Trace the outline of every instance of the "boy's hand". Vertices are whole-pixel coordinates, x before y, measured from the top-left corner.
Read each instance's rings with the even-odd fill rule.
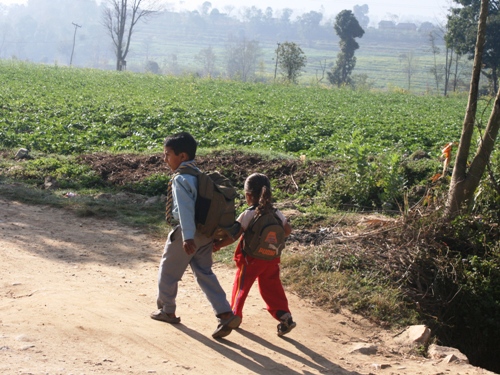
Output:
[[[184,251],[189,255],[191,255],[195,253],[196,249],[196,245],[193,239],[189,239],[184,241],[183,244]]]

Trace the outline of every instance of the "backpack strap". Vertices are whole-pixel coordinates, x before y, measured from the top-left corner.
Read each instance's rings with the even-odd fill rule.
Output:
[[[180,166],[179,167],[175,172],[174,176],[181,174],[187,174],[195,176],[198,176],[201,172],[196,166],[194,162],[189,162],[185,164]]]
[[[174,222],[172,214],[173,198],[172,191],[172,187],[173,179],[178,175],[184,173],[188,173],[196,176],[200,173],[198,169],[193,167],[196,165],[194,161],[190,161],[185,163],[185,164],[178,167],[174,174],[169,181],[167,191],[167,195],[165,211],[167,223],[172,224]]]
[[[248,226],[247,230],[251,229],[253,226],[262,215],[254,215]],[[279,222],[283,227],[283,223],[280,217],[278,216],[276,207],[275,209],[274,207],[272,213],[275,217]],[[255,206],[251,206],[248,210],[256,210],[257,206],[258,205],[253,205]]]

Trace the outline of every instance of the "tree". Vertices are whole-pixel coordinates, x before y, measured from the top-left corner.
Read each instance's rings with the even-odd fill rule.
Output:
[[[435,32],[432,30],[429,34],[429,39],[431,46],[431,50],[430,50],[433,56],[433,65],[430,69],[430,71],[434,78],[437,92],[439,92],[439,86],[443,76],[442,71],[442,67],[437,64],[437,56],[440,52],[440,48],[437,46],[436,42],[437,36]]]
[[[160,74],[161,72],[160,68],[157,62],[150,60],[148,60],[145,65],[145,71],[149,73],[156,74]]]
[[[402,68],[403,72],[406,76],[407,79],[408,91],[411,91],[411,86],[412,78],[416,73],[418,69],[418,60],[415,56],[412,50],[407,53],[404,53],[399,56],[400,57],[400,61],[402,64]]]
[[[129,50],[134,28],[141,19],[145,20],[159,11],[156,0],[133,0],[107,0],[110,7],[106,7],[103,12],[103,24],[111,37],[114,45],[116,60],[116,70],[121,71],[126,68],[126,58]],[[147,8],[141,8],[146,2],[150,6]]]
[[[359,24],[353,13],[348,10],[342,10],[336,17],[334,28],[340,39],[339,45],[340,49],[335,67],[333,67],[331,72],[328,72],[328,79],[330,83],[339,86],[353,83],[350,77],[356,63],[356,59],[354,55],[355,50],[359,48],[359,44],[355,40],[355,38],[360,38],[364,35],[364,31]]]
[[[477,29],[476,46],[474,54],[474,61],[468,103],[459,146],[456,157],[446,204],[446,217],[451,218],[456,216],[465,208],[469,208],[489,161],[500,126],[500,90],[498,90],[489,120],[474,157],[469,166],[468,164],[477,107],[478,95],[483,53],[486,47],[487,23],[489,0],[481,0],[481,4]]]
[[[297,83],[297,80],[306,64],[307,60],[306,56],[302,50],[296,43],[290,42],[287,42],[279,44],[276,50],[277,59],[277,63],[280,68],[281,73],[285,80],[292,83]]]
[[[353,7],[353,11],[354,15],[362,28],[367,28],[369,23],[369,18],[367,15],[369,12],[369,8],[367,4],[363,4],[365,5],[356,5]]]
[[[206,1],[201,5],[201,9],[200,12],[203,17],[205,17],[209,15],[209,12],[212,7],[212,6],[211,2]]]
[[[455,42],[456,52],[460,55],[468,55],[470,59],[474,58],[476,38],[477,26],[481,4],[481,0],[453,0],[461,6],[457,8],[451,8],[448,16],[446,40]],[[488,78],[492,92],[495,93],[498,89],[498,80],[500,72],[500,0],[490,0],[489,5],[488,14],[485,27],[485,45],[483,51],[482,61],[483,65],[482,69],[482,73]]]
[[[228,76],[232,79],[238,79],[245,82],[251,79],[255,74],[258,58],[260,55],[260,49],[258,41],[252,40],[250,41],[245,38],[237,39],[233,37],[230,37],[226,45],[226,64]]]
[[[203,75],[211,77],[213,75],[215,68],[216,56],[211,45],[210,47],[200,50],[200,51],[195,57],[196,61],[200,62],[202,64],[203,68]]]
[[[318,35],[322,35],[323,33],[321,29],[320,23],[323,18],[323,14],[319,12],[313,11],[308,12],[304,14],[298,18],[297,22],[302,38],[310,44]]]

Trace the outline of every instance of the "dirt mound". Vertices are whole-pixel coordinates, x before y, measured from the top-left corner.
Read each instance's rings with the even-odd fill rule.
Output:
[[[196,160],[199,167],[205,171],[220,171],[233,181],[238,188],[242,188],[245,178],[252,173],[256,172],[265,173],[273,182],[278,189],[287,192],[294,193],[312,177],[318,178],[324,176],[332,171],[334,164],[330,161],[309,161],[305,162],[299,159],[269,159],[257,154],[249,154],[237,151],[232,152],[224,151],[220,151],[201,156],[197,156]],[[115,185],[121,186],[129,183],[138,182],[154,174],[171,173],[163,160],[162,154],[149,155],[129,154],[116,154],[97,153],[78,156],[77,161],[89,165],[105,181]]]

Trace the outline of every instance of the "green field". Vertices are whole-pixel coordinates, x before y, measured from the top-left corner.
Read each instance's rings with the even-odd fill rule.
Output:
[[[164,137],[173,132],[184,130],[192,132],[202,147],[210,148],[223,146],[239,148],[247,147],[298,156],[303,154],[313,157],[340,157],[353,142],[361,144],[371,153],[384,153],[391,150],[409,154],[421,149],[437,158],[444,143],[459,141],[467,97],[416,96],[397,92],[376,92],[264,84],[255,84],[189,77],[177,78],[156,75],[110,72],[86,69],[75,69],[11,62],[0,62],[0,71],[0,147],[7,148],[23,147],[48,153],[73,154],[102,150],[117,151],[159,151]],[[487,103],[481,100],[480,107]],[[489,114],[486,110],[484,122]]]

